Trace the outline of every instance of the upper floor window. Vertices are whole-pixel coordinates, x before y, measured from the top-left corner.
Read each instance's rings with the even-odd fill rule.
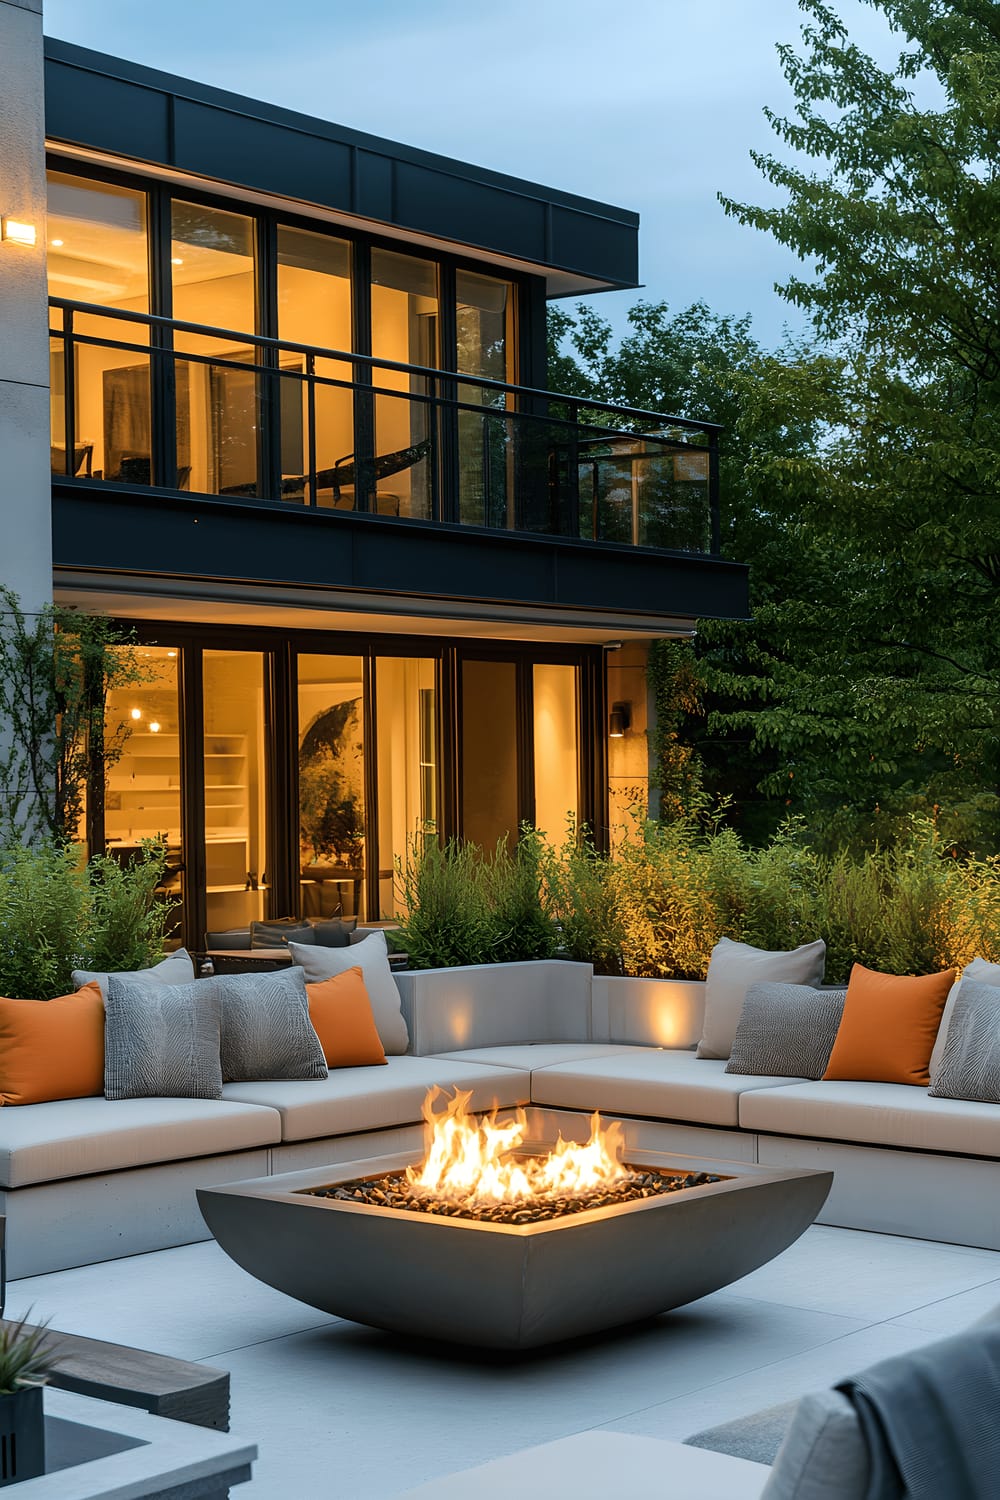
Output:
[[[77,301],[112,306],[143,313],[149,312],[149,288],[146,195],[131,189],[61,173],[49,175],[48,224],[48,271],[50,295]]]

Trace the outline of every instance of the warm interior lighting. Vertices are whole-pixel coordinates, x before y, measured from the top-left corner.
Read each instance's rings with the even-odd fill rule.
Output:
[[[37,232],[34,224],[7,217],[3,217],[0,221],[0,228],[2,228],[2,238],[7,241],[25,246],[34,246],[36,242]]]
[[[64,244],[64,240],[60,238],[56,238],[50,241],[52,248],[62,248]]]
[[[171,264],[174,266],[180,266],[184,264],[183,258],[177,257],[171,257]]]
[[[174,650],[168,650],[166,654],[168,658],[176,658],[177,652]]]
[[[626,730],[630,727],[631,717],[630,704],[623,702],[613,703],[609,718],[609,738],[624,738]]]
[[[142,709],[137,707],[131,709],[131,717],[133,721],[139,721],[142,717]]]
[[[428,1146],[422,1165],[407,1168],[406,1179],[414,1194],[471,1206],[521,1202],[538,1198],[577,1197],[631,1181],[633,1175],[621,1161],[624,1142],[620,1121],[603,1128],[598,1114],[593,1114],[591,1136],[587,1143],[567,1142],[560,1137],[551,1152],[544,1156],[514,1155],[527,1133],[527,1119],[520,1108],[512,1118],[500,1124],[495,1115],[481,1118],[467,1113],[471,1092],[458,1090],[439,1112],[436,1108],[443,1091],[435,1088],[428,1094],[423,1107]]]
[[[160,723],[154,720],[149,725],[149,729],[151,733],[155,734],[159,732],[161,727]]]

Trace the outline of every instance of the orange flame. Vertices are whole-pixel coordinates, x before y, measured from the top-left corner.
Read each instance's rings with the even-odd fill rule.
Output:
[[[443,1201],[484,1205],[514,1203],[537,1198],[576,1197],[631,1180],[633,1174],[621,1162],[624,1141],[621,1123],[615,1121],[602,1128],[598,1112],[593,1115],[591,1137],[586,1143],[565,1142],[560,1134],[554,1149],[545,1157],[513,1155],[527,1134],[527,1119],[520,1108],[512,1119],[498,1122],[495,1111],[488,1118],[468,1114],[467,1107],[472,1092],[458,1090],[439,1112],[435,1108],[444,1091],[436,1087],[428,1093],[423,1108],[428,1145],[422,1165],[406,1168],[407,1182],[413,1192]]]

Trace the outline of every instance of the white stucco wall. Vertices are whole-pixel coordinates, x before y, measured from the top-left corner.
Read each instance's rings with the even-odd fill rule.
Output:
[[[51,499],[49,436],[49,376],[45,250],[44,86],[43,67],[42,0],[0,0],[0,215],[35,224],[37,236],[34,248],[0,240],[0,583],[15,590],[27,610],[34,610],[52,597]]]

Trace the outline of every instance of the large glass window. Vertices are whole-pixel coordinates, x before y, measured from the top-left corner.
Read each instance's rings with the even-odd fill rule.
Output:
[[[573,665],[551,664],[535,664],[533,671],[534,760],[535,824],[553,844],[560,844],[566,835],[570,821],[576,822],[579,815],[579,744],[577,668]]]
[[[253,497],[261,492],[258,452],[264,390],[252,367],[257,361],[255,347],[239,339],[238,334],[256,332],[255,226],[252,217],[175,199],[171,207],[171,257],[173,318],[233,332],[233,336],[175,333],[175,349],[209,358],[176,362],[177,462],[179,487],[205,493]]]
[[[513,493],[510,470],[513,461],[512,426],[501,413],[509,405],[505,392],[463,382],[459,387],[459,400],[483,411],[461,411],[458,417],[460,482],[459,511],[462,522],[503,528],[515,524],[507,509]],[[513,380],[514,346],[514,288],[511,282],[459,269],[456,276],[457,371],[483,379],[508,383]]]
[[[297,374],[305,371],[305,357],[292,351],[281,351],[281,450],[282,498],[335,507],[354,508],[354,435],[353,368],[351,363],[317,356],[313,366],[316,376],[347,384],[309,386]],[[351,247],[346,241],[288,226],[278,226],[278,336],[283,340],[350,352],[352,342]],[[315,478],[309,477],[311,455],[315,465]],[[316,495],[309,494],[310,483],[315,483]]]
[[[433,425],[426,403],[413,397],[429,395],[429,381],[423,376],[374,367],[373,384],[401,395],[377,394],[374,404],[375,450],[374,474],[368,488],[368,506],[382,514],[427,517],[431,515],[430,460]],[[377,248],[372,251],[371,293],[372,353],[376,358],[433,368],[438,364],[438,296],[436,263]]]
[[[364,888],[366,861],[365,810],[364,677],[362,657],[305,654],[298,657],[298,761],[300,869],[302,914],[307,916],[364,915]]]
[[[203,653],[204,703],[204,779],[206,871],[206,926],[211,932],[240,927],[265,916],[266,870],[264,656],[256,652],[210,650]]]
[[[177,649],[141,646],[136,653],[146,681],[109,692],[106,712],[108,742],[127,736],[121,756],[109,771],[105,797],[105,835],[108,854],[125,862],[135,857],[144,839],[162,840],[167,847],[167,866],[162,890],[173,901],[181,900],[183,868],[181,747]]]
[[[429,837],[438,837],[437,790],[437,757],[436,666],[434,659],[378,657],[376,664],[376,722],[378,791],[379,895],[379,918],[394,915],[396,908],[394,869],[397,861],[404,865],[412,850]]]
[[[66,377],[62,339],[53,340],[51,382],[55,398],[52,402],[51,465],[53,473],[96,477],[110,481],[151,484],[150,360],[146,354],[112,348],[112,343],[148,344],[148,325],[76,311],[73,322],[76,336],[111,341],[106,344],[77,343],[74,362],[75,418],[74,452],[67,456],[65,421]],[[48,283],[50,296],[144,314],[149,312],[149,287],[146,194],[129,189],[53,171],[48,178]]]
[[[515,662],[467,659],[462,663],[461,741],[462,836],[485,849],[492,850],[501,839],[516,838],[519,819],[517,732],[517,670]]]

